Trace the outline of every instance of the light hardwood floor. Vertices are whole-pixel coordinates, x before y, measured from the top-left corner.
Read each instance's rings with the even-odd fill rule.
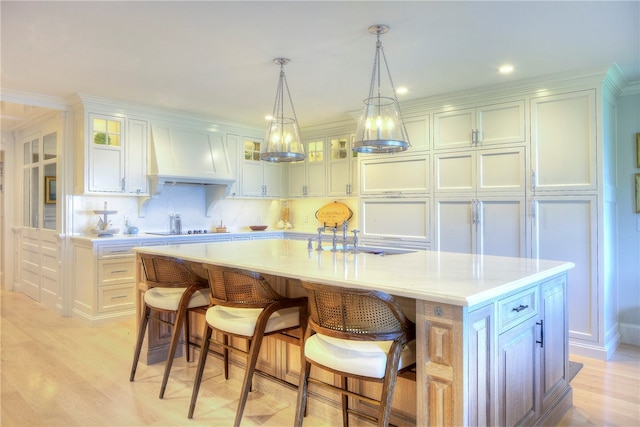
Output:
[[[208,363],[193,420],[186,418],[195,366],[195,362],[187,363],[182,357],[176,360],[164,399],[157,399],[164,364],[148,366],[140,363],[135,382],[128,381],[135,338],[134,319],[105,326],[89,327],[72,318],[64,318],[19,293],[2,291],[0,330],[1,373],[0,426],[224,426],[232,424],[239,392],[241,372],[233,373],[227,382],[221,374],[220,363],[213,357]],[[571,359],[585,364],[572,383],[574,394],[574,406],[562,420],[560,426],[640,426],[640,348],[623,344],[609,362],[577,357]],[[243,418],[243,426],[288,426],[293,424],[296,391],[264,381],[256,381]],[[314,416],[314,410],[311,406],[304,427],[337,425],[335,420],[324,420]]]

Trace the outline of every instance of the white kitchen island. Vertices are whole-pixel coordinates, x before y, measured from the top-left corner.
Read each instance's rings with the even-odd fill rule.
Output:
[[[366,252],[334,251],[325,243],[325,250],[309,249],[306,241],[274,240],[204,243],[133,248],[135,252],[175,257],[197,263],[205,263],[251,270],[282,279],[285,287],[296,287],[298,281],[311,281],[338,286],[381,290],[405,300],[415,301],[415,313],[407,313],[417,324],[417,351],[415,421],[418,426],[453,425],[515,425],[554,424],[572,404],[571,388],[568,383],[568,328],[566,302],[567,273],[574,265],[567,262],[422,251],[381,256]],[[296,384],[289,368],[283,380]]]

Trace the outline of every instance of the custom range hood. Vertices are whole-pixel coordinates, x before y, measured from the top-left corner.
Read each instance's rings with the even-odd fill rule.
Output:
[[[151,140],[148,174],[151,196],[155,197],[162,192],[166,185],[205,185],[208,210],[217,201],[228,195],[232,186],[236,180],[234,176],[226,146],[223,136],[214,132],[197,129],[188,129],[156,123],[151,124]]]

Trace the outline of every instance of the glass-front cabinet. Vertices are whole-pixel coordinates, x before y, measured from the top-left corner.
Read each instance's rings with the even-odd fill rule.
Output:
[[[357,152],[352,151],[354,135],[344,135],[329,137],[329,154],[327,179],[328,183],[328,196],[350,196],[357,195],[358,191],[358,173]]]
[[[243,137],[243,144],[242,181],[242,195],[246,197],[282,197],[284,194],[284,177],[282,165],[283,164],[263,161],[259,158],[262,140],[257,138]]]

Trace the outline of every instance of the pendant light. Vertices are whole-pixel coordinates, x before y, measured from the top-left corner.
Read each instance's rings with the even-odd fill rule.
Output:
[[[364,153],[391,153],[405,151],[411,146],[404,122],[401,115],[400,108],[384,51],[379,35],[389,32],[389,27],[385,25],[375,25],[368,28],[369,32],[376,35],[377,39],[369,97],[364,100],[364,106],[358,123],[354,142],[353,151]],[[383,94],[381,80],[381,55],[387,72],[390,88],[390,93]]]
[[[284,71],[284,66],[291,60],[284,58],[277,58],[273,61],[280,66],[280,74],[273,111],[259,158],[264,161],[277,162],[293,162],[305,160],[305,155],[297,120],[286,78]],[[292,117],[285,117],[285,99],[284,94],[285,88]]]

